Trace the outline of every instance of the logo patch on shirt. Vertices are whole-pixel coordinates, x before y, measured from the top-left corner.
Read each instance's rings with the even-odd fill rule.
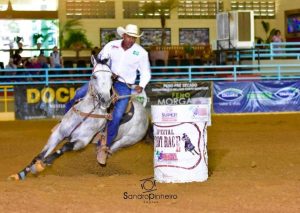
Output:
[[[117,48],[118,50],[119,47],[115,45],[112,45],[112,48]]]
[[[138,56],[139,54],[139,52],[137,51],[133,51],[133,55],[134,55]]]

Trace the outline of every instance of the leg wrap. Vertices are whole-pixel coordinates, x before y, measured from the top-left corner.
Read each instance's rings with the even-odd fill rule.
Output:
[[[62,148],[53,153],[47,157],[45,158],[43,162],[47,165],[51,165],[55,159],[56,159],[62,155],[66,152],[73,150],[74,144],[75,143],[68,142],[64,144]]]

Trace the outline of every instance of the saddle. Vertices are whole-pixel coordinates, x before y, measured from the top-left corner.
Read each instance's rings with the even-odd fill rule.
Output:
[[[131,120],[134,114],[134,106],[132,102],[132,99],[130,99],[127,106],[126,110],[121,120],[120,125],[125,123]]]

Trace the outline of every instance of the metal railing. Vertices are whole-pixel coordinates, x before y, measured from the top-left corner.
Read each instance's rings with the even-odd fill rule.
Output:
[[[0,85],[26,85],[39,84],[43,84],[47,86],[51,84],[64,84],[85,83],[89,78],[93,68],[63,68],[57,69],[49,68],[27,69],[8,69],[0,70],[3,73],[0,76]]]
[[[151,82],[187,82],[210,81],[243,81],[266,80],[300,79],[300,60],[299,63],[287,64],[274,64],[252,65],[225,65],[221,66],[217,65],[201,66],[155,66],[151,67],[152,73],[152,77]],[[14,86],[19,85],[43,85],[48,86],[56,84],[83,84],[89,80],[92,69],[90,68],[70,68],[54,69],[48,68],[50,69],[10,69],[0,70],[0,99],[3,106],[4,103],[4,110],[0,110],[1,117],[13,119],[15,114],[7,114],[8,110],[8,104],[13,102],[13,98]]]
[[[164,82],[171,81],[169,82],[186,81],[190,82],[199,81],[229,81],[252,80],[271,80],[294,79],[300,79],[300,59],[299,63],[287,64],[267,64],[255,65],[251,64],[247,65],[226,65],[188,66],[155,66],[151,67],[152,73],[152,77],[151,82]],[[88,81],[92,70],[91,68],[68,68],[54,69],[48,68],[50,69],[10,69],[0,70],[3,73],[0,76],[0,86],[11,85],[23,85],[42,84],[47,86],[53,84],[82,84]]]
[[[238,62],[241,60],[246,59],[254,61],[259,59],[264,60],[285,59],[295,59],[299,60],[300,58],[300,42],[280,42],[282,43],[274,42],[276,43],[262,44],[256,44],[254,48],[246,49],[234,49],[227,51],[230,53],[226,56]]]

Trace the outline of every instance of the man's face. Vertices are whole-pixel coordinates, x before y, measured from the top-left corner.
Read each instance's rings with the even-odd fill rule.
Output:
[[[124,33],[123,36],[123,42],[122,44],[125,49],[129,49],[134,44],[136,40],[136,37],[130,36]]]

